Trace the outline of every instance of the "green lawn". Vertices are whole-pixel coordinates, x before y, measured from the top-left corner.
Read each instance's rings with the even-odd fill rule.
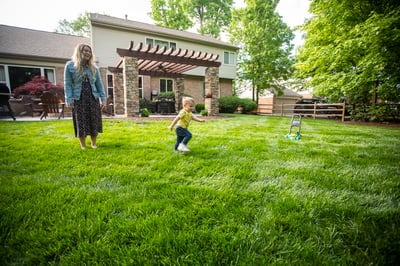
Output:
[[[185,154],[173,152],[175,134],[167,130],[170,121],[148,121],[104,120],[104,133],[98,137],[98,149],[81,150],[73,133],[72,120],[31,122],[0,122],[0,265],[7,265],[239,265],[393,265],[400,261],[400,212],[399,208],[400,188],[400,128],[391,128],[347,125],[336,121],[303,119],[301,140],[291,140],[284,137],[289,130],[290,118],[239,115],[226,119],[210,120],[205,123],[192,123],[193,140],[188,144],[192,152]]]

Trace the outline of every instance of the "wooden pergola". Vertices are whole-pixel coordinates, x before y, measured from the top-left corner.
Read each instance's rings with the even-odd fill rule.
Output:
[[[214,101],[210,100],[208,112],[212,114],[219,111],[212,107],[217,103],[219,75],[219,68],[221,62],[216,61],[220,56],[203,52],[198,52],[189,50],[175,49],[157,46],[153,47],[139,43],[134,49],[131,41],[128,49],[117,48],[116,51],[121,58],[115,67],[108,67],[109,71],[114,74],[114,81],[118,80],[122,76],[124,91],[120,97],[114,94],[114,106],[118,109],[118,99],[120,102],[123,95],[123,103],[124,113],[130,116],[134,116],[139,113],[138,84],[138,75],[143,75],[159,77],[166,77],[175,78],[177,83],[177,89],[175,93],[177,103],[179,104],[184,90],[183,86],[184,72],[191,70],[197,67],[206,67],[206,95],[213,95]],[[207,98],[205,103],[207,109]],[[210,75],[210,69],[213,74]]]

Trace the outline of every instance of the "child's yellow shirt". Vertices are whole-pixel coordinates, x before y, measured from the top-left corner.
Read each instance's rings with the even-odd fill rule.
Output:
[[[192,112],[188,112],[183,109],[181,109],[178,115],[180,119],[179,120],[177,124],[179,126],[183,128],[188,128],[188,127],[193,116]]]

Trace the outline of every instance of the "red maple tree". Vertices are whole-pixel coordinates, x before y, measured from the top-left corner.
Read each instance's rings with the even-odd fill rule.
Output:
[[[64,89],[63,86],[52,84],[47,78],[39,76],[34,76],[32,80],[18,87],[13,91],[14,95],[14,97],[18,98],[22,95],[30,95],[40,97],[41,94],[45,91],[50,91],[54,93],[60,97],[61,96],[62,97],[64,93]]]

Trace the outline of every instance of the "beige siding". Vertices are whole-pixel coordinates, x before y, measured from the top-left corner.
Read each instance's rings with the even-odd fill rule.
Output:
[[[220,79],[220,97],[231,96],[232,96],[232,80],[226,79]]]

